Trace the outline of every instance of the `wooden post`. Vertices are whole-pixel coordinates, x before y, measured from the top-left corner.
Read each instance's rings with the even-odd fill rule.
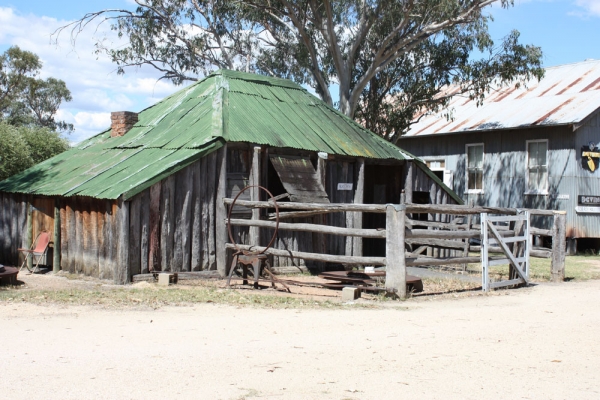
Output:
[[[33,233],[33,206],[31,202],[28,202],[27,207],[27,249],[31,249],[34,240]],[[31,271],[33,267],[33,257],[29,257],[27,261],[27,266]]]
[[[365,173],[365,161],[363,158],[359,158],[356,163],[357,171],[357,180],[355,194],[353,203],[358,204],[364,203],[364,195]],[[361,257],[363,254],[363,237],[355,237],[351,240],[353,241],[352,255]],[[354,212],[353,215],[354,220],[353,224],[353,228],[358,229],[362,229],[363,223],[363,212]]]
[[[59,198],[55,198],[54,215],[54,226],[53,249],[53,272],[56,273],[60,271],[61,247],[60,238],[61,240],[61,231],[60,208],[60,202]]]
[[[552,239],[552,251],[551,270],[552,282],[560,282],[564,281],[565,275],[565,262],[566,240],[566,211],[558,211],[554,213],[554,219]]]
[[[216,175],[218,180],[217,187],[215,214],[216,214],[215,223],[216,260],[217,266],[217,270],[222,277],[226,276],[228,272],[227,259],[227,251],[225,245],[228,241],[228,235],[227,226],[225,221],[227,217],[227,211],[223,200],[226,196],[227,178],[227,145],[225,145],[217,151],[217,163],[218,171]]]
[[[254,146],[252,154],[252,161],[249,180],[250,180],[249,184],[254,187],[250,189],[250,197],[251,201],[260,201],[260,190],[258,187],[260,184],[260,178],[261,170],[260,166],[261,152],[261,146]],[[249,229],[249,245],[260,245],[260,231],[258,226],[251,226]],[[260,209],[256,208],[252,208],[252,220],[260,220]]]
[[[129,207],[130,203],[121,199],[118,200],[117,225],[117,262],[115,267],[114,280],[116,284],[123,284],[130,283],[131,279],[129,259]]]
[[[404,187],[405,201],[407,203],[413,203],[413,196],[414,174],[414,169],[412,161],[407,160],[405,165],[405,172],[406,170]]]
[[[401,299],[406,299],[406,272],[405,247],[405,223],[406,205],[396,205],[388,204],[386,208],[386,280],[385,284],[386,290],[395,292]]]

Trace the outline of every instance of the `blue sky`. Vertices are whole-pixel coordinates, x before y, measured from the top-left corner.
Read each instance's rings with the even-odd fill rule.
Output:
[[[95,11],[105,8],[131,8],[136,7],[132,0],[65,0],[56,2],[36,0],[0,0],[0,52],[12,45],[18,45],[39,55],[44,63],[42,77],[52,76],[64,80],[72,93],[73,101],[65,104],[61,109],[59,117],[75,124],[76,131],[68,137],[73,142],[77,142],[108,127],[110,123],[110,111],[139,111],[178,89],[170,83],[157,80],[159,74],[149,68],[130,70],[123,76],[117,75],[113,64],[105,57],[94,55],[94,38],[104,34],[102,30],[96,31],[89,29],[80,36],[75,46],[71,46],[67,35],[61,37],[58,47],[50,42],[50,35],[56,28],[82,16],[87,12]],[[490,31],[494,39],[499,40],[513,29],[521,31],[521,42],[541,46],[544,53],[544,66],[551,66],[582,61],[589,58],[600,59],[600,0],[515,0],[515,6],[505,10],[496,5],[488,9],[495,19],[490,25]],[[107,40],[119,43],[109,31],[106,35]]]

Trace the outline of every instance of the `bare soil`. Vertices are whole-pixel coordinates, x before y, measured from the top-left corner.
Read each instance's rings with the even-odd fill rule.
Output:
[[[599,399],[600,338],[600,281],[537,284],[523,289],[498,291],[490,296],[472,292],[467,295],[424,296],[403,302],[380,302],[378,307],[369,309],[348,305],[333,309],[270,309],[210,304],[150,309],[22,303],[17,301],[0,302],[0,392],[5,399],[260,399],[396,399],[400,398],[467,399],[495,398],[506,399]],[[28,290],[52,287],[115,288],[105,282],[74,280],[48,275],[25,277]]]

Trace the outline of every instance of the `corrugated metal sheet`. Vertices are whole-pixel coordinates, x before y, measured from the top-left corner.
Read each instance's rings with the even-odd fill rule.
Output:
[[[578,124],[600,107],[600,60],[591,60],[583,62],[547,68],[545,76],[541,81],[533,80],[521,88],[506,87],[493,91],[484,101],[483,106],[477,107],[476,102],[460,96],[455,96],[450,105],[453,118],[450,122],[441,113],[424,117],[418,123],[413,124],[405,136],[419,136],[454,133],[468,131],[521,128],[526,127]]]
[[[231,71],[218,71],[203,80],[180,91],[141,112],[135,126],[122,137],[111,138],[108,130],[85,141],[68,151],[35,166],[0,183],[0,191],[50,195],[70,196],[75,195],[107,199],[115,199],[124,194],[129,197],[222,146],[225,141],[254,143],[272,146],[326,152],[331,154],[383,159],[412,159],[411,155],[372,133],[327,105],[291,81]]]

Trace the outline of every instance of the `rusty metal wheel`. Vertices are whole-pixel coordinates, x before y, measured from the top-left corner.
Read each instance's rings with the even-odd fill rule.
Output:
[[[273,199],[274,197],[269,190],[261,186],[251,185],[244,188],[237,194],[229,208],[227,221],[229,238],[231,242],[235,247],[238,253],[246,255],[257,255],[265,253],[273,244],[277,236],[279,224],[279,208],[276,200]],[[253,251],[241,250],[238,245],[234,239],[232,231],[231,218],[232,211],[238,199],[242,193],[251,188],[255,188],[256,187],[265,192],[269,197],[272,202],[276,212],[276,225],[271,239],[267,246],[261,251]]]

